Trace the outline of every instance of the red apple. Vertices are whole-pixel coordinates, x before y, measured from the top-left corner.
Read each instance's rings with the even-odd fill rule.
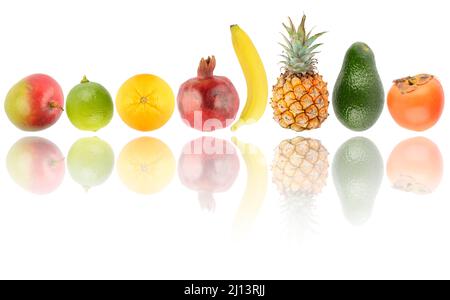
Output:
[[[181,182],[187,187],[198,192],[201,206],[209,210],[214,210],[215,206],[214,193],[226,192],[234,183],[239,173],[240,165],[236,151],[233,145],[229,142],[211,137],[203,137],[191,142],[184,147],[179,163],[178,171]]]
[[[20,140],[12,146],[7,156],[7,169],[12,179],[19,185],[26,190],[32,193],[41,195],[50,193],[54,191],[59,187],[63,180],[65,172],[65,167],[64,156],[56,145],[46,139],[35,137],[28,137]]]
[[[23,79],[13,86],[6,97],[5,104],[5,110],[8,117],[15,126],[26,131],[37,131],[45,129],[51,126],[58,121],[63,111],[64,103],[64,99],[63,92],[59,84],[52,78],[46,75],[40,74],[34,74]]]

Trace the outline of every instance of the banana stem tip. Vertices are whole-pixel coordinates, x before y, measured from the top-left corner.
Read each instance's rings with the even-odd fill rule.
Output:
[[[232,125],[231,130],[232,132],[233,130],[233,132],[238,130],[238,129],[244,125],[245,125],[245,122],[243,120],[239,120],[234,124]]]

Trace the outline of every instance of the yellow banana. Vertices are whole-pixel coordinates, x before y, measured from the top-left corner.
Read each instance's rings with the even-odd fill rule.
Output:
[[[267,191],[268,183],[268,167],[263,153],[254,145],[242,143],[235,138],[233,138],[233,142],[239,149],[245,161],[247,169],[247,180],[246,189],[237,212],[236,215],[233,227],[234,236],[242,236],[249,232],[259,213],[264,202]]]
[[[254,45],[248,35],[237,25],[232,25],[231,28],[232,42],[237,57],[239,61],[247,83],[247,101],[239,119],[231,128],[233,132],[243,125],[255,123],[261,118],[265,111],[268,100],[268,82],[265,69],[260,57]]]

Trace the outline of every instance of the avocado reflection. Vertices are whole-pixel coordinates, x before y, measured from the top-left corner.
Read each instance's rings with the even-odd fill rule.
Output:
[[[202,137],[189,143],[183,148],[183,152],[179,160],[178,172],[180,180],[187,188],[198,192],[198,197],[201,207],[209,211],[214,211],[216,207],[216,203],[214,197],[214,193],[222,193],[228,191],[234,183],[239,173],[240,164],[235,148],[230,142],[212,137]]]
[[[84,138],[80,139],[72,145],[67,158],[68,170],[73,180],[82,186],[87,191],[91,188],[102,184],[107,181],[111,174],[114,166],[114,152],[108,143],[96,137]]]
[[[361,137],[356,137],[347,141],[340,147],[335,156],[333,163],[333,178],[336,189],[341,202],[344,214],[348,221],[354,225],[361,225],[368,221],[372,213],[374,202],[377,196],[383,177],[383,160],[379,151],[375,144],[367,138]]]
[[[316,223],[315,208],[315,197],[320,194],[327,182],[329,166],[328,157],[329,153],[319,140],[301,137],[297,137],[293,139],[282,141],[277,148],[273,164],[273,181],[282,196],[282,206],[286,221],[288,226],[289,236],[298,240],[302,239],[308,231],[313,231]]]
[[[61,184],[64,178],[65,170],[65,166],[64,157],[59,148],[52,142],[43,138],[37,137],[28,137],[20,140],[12,146],[7,156],[7,169],[12,179],[25,190],[34,194],[43,195],[48,194],[56,190]]]
[[[139,194],[148,195],[159,193],[171,182],[175,173],[176,163],[170,148],[164,143],[158,139],[147,137],[142,137],[132,141],[124,147],[118,159],[117,168],[118,173],[121,180],[130,190]]]
[[[410,192],[417,194],[428,194],[433,192],[439,185],[442,179],[443,173],[443,159],[439,148],[431,141],[423,137],[416,137],[404,141],[400,143],[395,147],[390,156],[387,165],[387,173],[390,181],[393,187],[401,191]]]

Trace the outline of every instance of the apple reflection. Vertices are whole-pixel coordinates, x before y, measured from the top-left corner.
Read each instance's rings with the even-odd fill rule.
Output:
[[[59,148],[53,143],[46,139],[38,137],[26,137],[15,143],[11,148],[7,156],[7,169],[11,178],[20,186],[25,190],[33,194],[42,195],[48,194],[53,192],[60,186],[63,181],[65,173],[65,164],[64,157]]]
[[[239,173],[240,165],[236,150],[232,144],[228,141],[211,137],[203,137],[192,141],[185,146],[179,161],[178,172],[180,180],[184,186],[198,193],[198,198],[202,208],[209,211],[214,211],[216,207],[216,202],[214,198],[214,193],[222,193],[228,191],[234,183]]]

